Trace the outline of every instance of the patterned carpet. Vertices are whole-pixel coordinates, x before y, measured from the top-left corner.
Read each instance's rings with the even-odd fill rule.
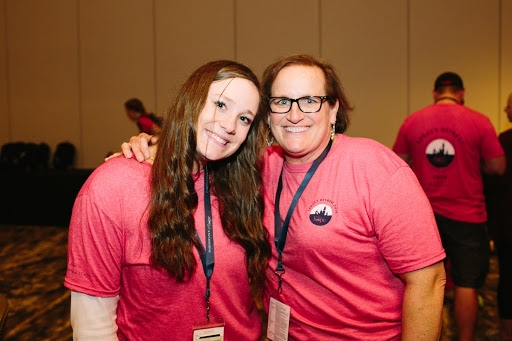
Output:
[[[492,254],[490,262],[490,271],[486,279],[484,286],[478,290],[480,307],[479,312],[476,329],[475,341],[499,341],[498,335],[499,329],[499,322],[497,306],[497,289],[499,276],[498,275],[498,262],[496,256]],[[441,341],[446,341],[457,340],[455,322],[453,316],[453,301],[446,294],[445,303],[443,309],[443,321]]]
[[[69,319],[70,293],[63,285],[66,268],[67,238],[67,229],[59,227],[23,226],[0,225],[0,292],[7,295],[9,306],[9,313],[4,337],[4,341],[13,340],[72,340],[72,332]]]
[[[17,340],[72,340],[72,332],[69,320],[69,312],[70,298],[69,291],[62,285],[66,269],[67,229],[62,227],[56,227],[0,225],[0,293],[7,294],[9,305],[9,313],[4,337],[4,341]],[[498,329],[496,299],[497,277],[497,259],[493,256],[491,260],[491,271],[484,286],[480,291],[483,306],[480,308],[476,340],[480,341],[489,340],[498,340],[493,338]],[[443,315],[443,330],[442,341],[455,340],[456,334],[452,313],[453,306],[450,300],[446,299]]]

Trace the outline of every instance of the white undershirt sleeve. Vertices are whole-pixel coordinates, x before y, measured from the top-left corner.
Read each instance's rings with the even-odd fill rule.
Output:
[[[117,335],[116,312],[119,299],[119,296],[111,297],[97,297],[73,291],[71,291],[71,325],[73,329],[73,340],[87,341],[88,340],[99,340],[118,341]]]

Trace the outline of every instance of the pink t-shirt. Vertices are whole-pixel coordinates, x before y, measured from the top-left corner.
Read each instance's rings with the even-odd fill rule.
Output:
[[[481,171],[480,161],[505,155],[490,120],[485,116],[462,105],[454,104],[434,104],[414,113],[406,118],[400,130],[393,149],[397,154],[409,154],[412,158],[412,168],[428,197],[435,212],[450,219],[467,222],[478,223],[485,222],[487,218]]]
[[[75,202],[69,231],[68,268],[64,285],[72,290],[94,296],[109,297],[120,295],[117,313],[118,337],[123,340],[192,340],[193,327],[197,322],[204,323],[206,319],[205,296],[206,280],[198,253],[194,248],[197,264],[196,270],[189,282],[179,283],[168,275],[164,270],[151,266],[149,260],[151,248],[147,224],[150,192],[151,165],[122,157],[111,160],[98,167],[83,186]],[[215,259],[213,275],[211,281],[210,314],[211,318],[222,318],[225,322],[225,340],[259,340],[261,320],[251,294],[245,260],[245,250],[239,245],[229,240],[223,231],[219,216],[217,199],[212,195],[212,213]],[[199,201],[194,217],[198,233],[204,245],[204,214],[203,171],[195,183]]]
[[[277,294],[277,277],[274,273],[277,263],[277,253],[274,240],[274,207],[276,190],[283,160],[279,146],[268,149],[264,166],[265,182],[265,207],[264,222],[270,233],[273,251],[268,273],[269,283],[264,300],[267,311],[270,296],[290,306],[291,316],[289,333],[290,339],[305,340],[387,340],[400,338],[404,284],[397,275],[417,270],[436,263],[445,257],[431,207],[416,178],[408,166],[390,150],[375,141],[338,135],[338,139],[304,191],[292,216],[282,258],[285,271],[283,277],[282,294]],[[285,163],[283,174],[283,187],[280,203],[280,215],[283,222],[296,190],[312,163],[294,165]]]

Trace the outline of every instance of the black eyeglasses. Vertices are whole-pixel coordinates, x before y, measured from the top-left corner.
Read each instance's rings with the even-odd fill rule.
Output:
[[[284,97],[270,97],[268,100],[271,112],[274,113],[288,113],[291,109],[293,103],[297,102],[299,109],[304,113],[314,113],[320,111],[322,104],[325,100],[330,98],[327,96],[305,96],[300,98],[295,99]]]

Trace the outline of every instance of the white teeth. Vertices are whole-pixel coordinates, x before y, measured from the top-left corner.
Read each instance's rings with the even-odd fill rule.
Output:
[[[294,133],[297,133],[305,131],[310,128],[308,127],[285,127],[284,129],[287,131]]]
[[[221,138],[221,137],[210,131],[206,131],[206,132],[208,135],[210,137],[222,144],[226,145],[228,141]]]

